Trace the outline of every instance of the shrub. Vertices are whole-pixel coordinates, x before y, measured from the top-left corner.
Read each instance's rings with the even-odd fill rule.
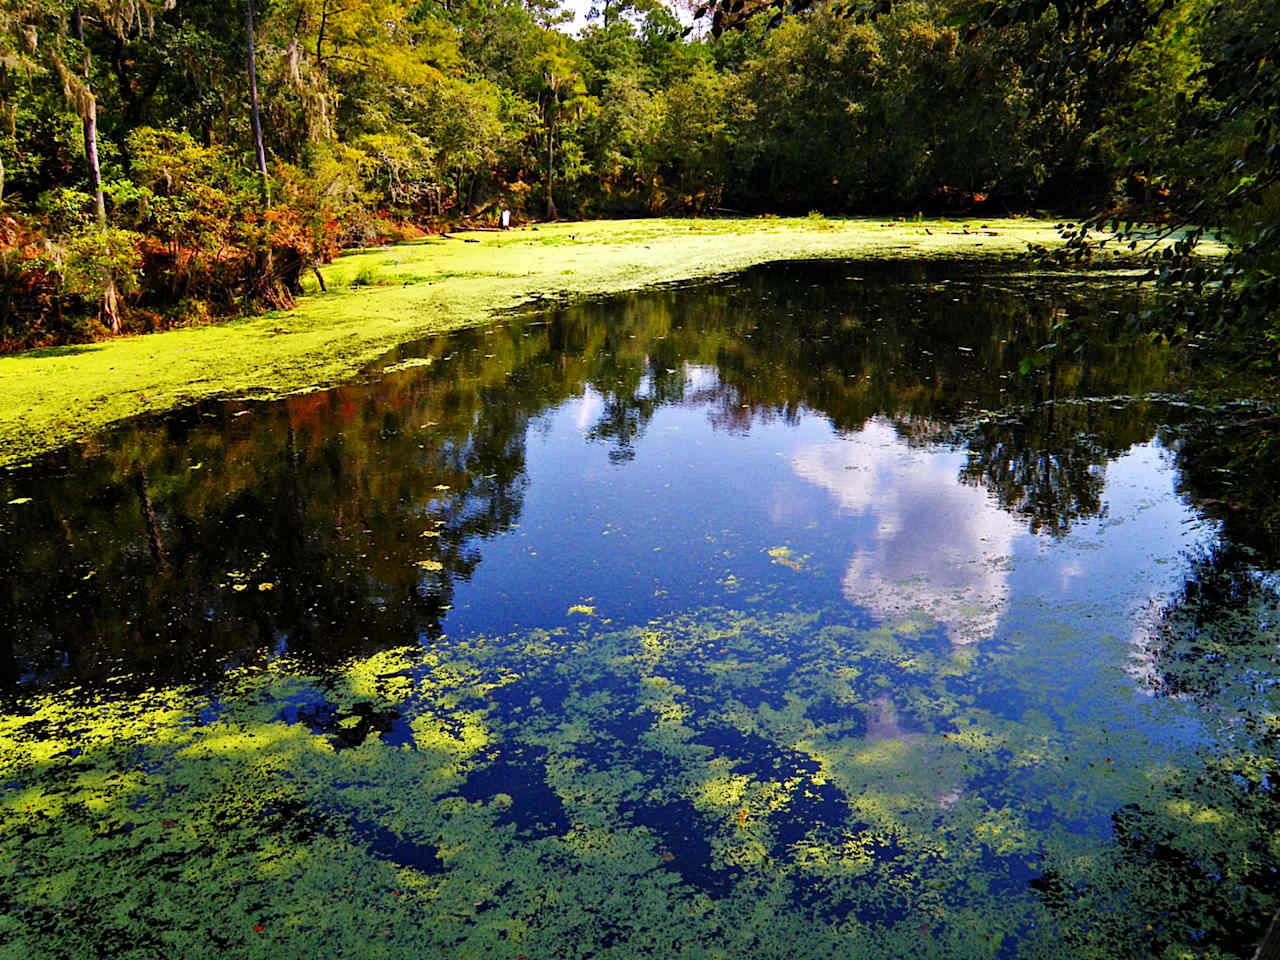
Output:
[[[375,285],[378,281],[378,273],[371,264],[365,264],[360,267],[350,283],[351,288],[355,288]]]
[[[47,236],[32,220],[10,214],[0,215],[0,352],[52,344],[75,334],[74,324],[67,322],[61,295],[61,284]]]
[[[64,290],[97,305],[100,319],[114,334],[121,330],[121,314],[124,298],[139,290],[141,258],[139,251],[140,235],[127,230],[88,227],[70,236],[64,243],[62,258],[62,282]]]

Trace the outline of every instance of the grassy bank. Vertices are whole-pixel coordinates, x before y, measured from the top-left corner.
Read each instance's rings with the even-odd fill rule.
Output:
[[[1033,220],[896,222],[816,219],[660,220],[571,223],[465,235],[351,255],[324,270],[328,293],[312,292],[295,310],[240,321],[92,344],[48,349],[0,358],[0,466],[9,466],[87,436],[125,417],[172,409],[192,401],[226,395],[269,397],[332,385],[355,376],[396,343],[484,322],[496,313],[539,297],[560,298],[605,295],[648,285],[714,276],[770,260],[824,257],[976,257],[1023,253],[1029,242],[1050,245],[1058,240],[1051,223]]]

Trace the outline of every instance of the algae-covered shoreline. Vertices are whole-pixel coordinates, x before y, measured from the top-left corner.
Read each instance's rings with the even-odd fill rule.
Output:
[[[1034,219],[896,222],[808,218],[747,220],[647,220],[549,224],[503,232],[481,232],[344,256],[324,271],[329,292],[307,295],[295,310],[226,323],[0,357],[0,467],[8,467],[79,440],[131,416],[168,411],[195,401],[224,396],[274,397],[338,384],[353,378],[390,348],[416,338],[482,324],[499,312],[540,299],[572,299],[613,294],[658,284],[710,278],[768,261],[814,258],[995,258],[1025,253],[1028,244],[1052,245],[1059,240],[1052,223]]]

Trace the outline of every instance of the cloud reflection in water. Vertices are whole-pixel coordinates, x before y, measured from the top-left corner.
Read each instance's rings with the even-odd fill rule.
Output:
[[[912,449],[890,421],[877,417],[861,430],[834,442],[803,448],[792,462],[798,475],[830,492],[842,513],[870,520],[875,527],[850,560],[843,579],[844,596],[882,620],[920,612],[942,623],[952,643],[969,644],[991,636],[1010,594],[1007,568],[1016,538],[1026,535],[1022,524],[998,507],[982,488],[963,484],[958,477],[965,458],[964,453]]]

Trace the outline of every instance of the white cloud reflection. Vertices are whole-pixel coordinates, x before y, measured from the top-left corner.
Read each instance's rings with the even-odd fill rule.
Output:
[[[887,420],[877,418],[858,433],[832,442],[801,449],[793,464],[798,475],[830,492],[842,512],[871,520],[875,526],[850,560],[842,583],[845,596],[880,620],[921,612],[943,624],[953,644],[972,643],[991,636],[1010,593],[1007,568],[1015,539],[1024,533],[1021,524],[994,504],[982,488],[963,485],[958,478],[964,454],[911,449]]]

